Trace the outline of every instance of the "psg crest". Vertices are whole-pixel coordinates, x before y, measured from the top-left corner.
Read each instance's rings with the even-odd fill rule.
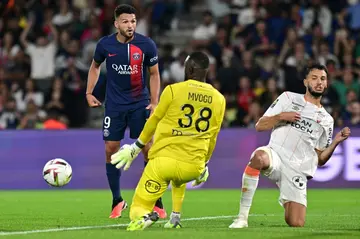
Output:
[[[132,56],[134,60],[139,60],[140,58],[140,54],[138,53],[134,53]]]

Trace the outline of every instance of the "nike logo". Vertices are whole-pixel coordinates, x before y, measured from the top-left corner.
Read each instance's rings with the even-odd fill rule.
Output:
[[[110,54],[109,52],[108,56],[111,57],[116,55],[118,54]]]

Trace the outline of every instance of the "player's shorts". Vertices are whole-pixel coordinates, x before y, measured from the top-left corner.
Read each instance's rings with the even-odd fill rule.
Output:
[[[270,165],[268,169],[261,172],[264,176],[266,176],[272,181],[276,183],[280,190],[279,202],[282,207],[287,202],[294,202],[307,206],[307,177],[303,174],[299,172],[284,164],[281,159],[278,153],[268,146],[264,146],[256,149],[255,151],[262,150],[269,155]],[[252,154],[251,158],[254,156]]]
[[[130,210],[142,210],[141,215],[151,212],[156,202],[164,193],[167,189],[170,183],[171,182],[174,187],[178,187],[199,177],[205,168],[205,163],[201,164],[196,164],[188,163],[165,157],[158,157],[150,160],[145,168],[137,186],[135,192]]]
[[[118,111],[113,111],[105,108],[105,113],[103,123],[103,140],[108,141],[119,141],[123,139],[128,126],[130,130],[130,138],[135,139],[139,137],[143,129],[146,122],[150,115],[150,110],[146,109],[146,105],[138,108],[128,110]]]

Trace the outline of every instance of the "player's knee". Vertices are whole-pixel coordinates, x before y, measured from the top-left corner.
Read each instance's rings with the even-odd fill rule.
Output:
[[[261,150],[256,150],[252,158],[251,159],[250,163],[251,167],[257,169],[261,170],[266,169],[269,167],[270,163],[269,157],[267,153],[265,151]]]
[[[105,141],[106,160],[106,161],[108,164],[111,160],[111,155],[115,153],[119,150],[120,144],[120,142],[110,141]]]
[[[304,218],[294,217],[289,216],[285,218],[286,223],[291,227],[304,227],[305,223],[305,219]]]

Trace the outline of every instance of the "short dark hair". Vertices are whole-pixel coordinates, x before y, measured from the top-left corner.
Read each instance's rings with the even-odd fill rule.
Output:
[[[196,68],[203,69],[208,69],[210,62],[209,63],[209,58],[205,53],[197,51],[198,52],[195,52],[191,53],[188,60],[193,62],[193,66]]]
[[[115,19],[119,17],[122,14],[136,14],[136,9],[132,6],[128,4],[121,4],[117,6],[114,11],[114,15]]]
[[[312,70],[316,69],[320,70],[324,70],[325,71],[327,76],[328,76],[328,71],[326,66],[319,63],[314,63],[316,64],[313,64],[308,67],[307,68],[305,72],[305,78],[307,77]]]

